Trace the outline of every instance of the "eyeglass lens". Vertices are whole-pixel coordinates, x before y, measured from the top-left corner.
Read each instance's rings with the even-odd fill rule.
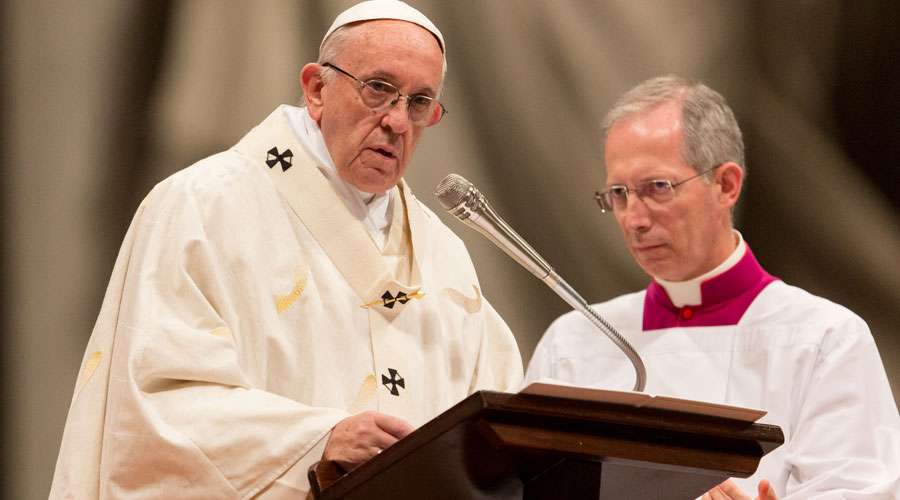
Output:
[[[674,197],[674,188],[672,183],[667,180],[650,180],[638,184],[632,189],[622,185],[618,186],[611,186],[605,193],[597,193],[596,197],[601,209],[605,211],[621,210],[626,208],[629,195],[633,194],[644,200],[648,199],[658,203],[664,203],[670,200]]]
[[[361,93],[364,103],[371,108],[378,109],[393,105],[400,99],[401,95],[400,91],[393,84],[379,80],[370,80],[363,83]],[[435,100],[423,95],[415,95],[411,96],[406,96],[408,111],[410,119],[415,122],[423,122],[429,120],[436,104]]]

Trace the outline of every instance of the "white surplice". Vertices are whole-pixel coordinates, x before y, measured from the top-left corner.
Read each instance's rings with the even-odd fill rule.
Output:
[[[760,421],[781,426],[786,442],[763,458],[755,475],[735,481],[754,498],[758,481],[768,477],[781,499],[891,499],[900,496],[900,419],[873,337],[864,321],[848,309],[777,280],[764,288],[735,325],[667,328],[642,331],[645,291],[625,295],[593,307],[636,348],[647,366],[647,393],[769,410]],[[631,364],[618,348],[576,311],[558,318],[543,336],[528,367],[526,381],[549,378],[579,385],[630,391],[635,377]]]
[[[326,436],[337,421],[367,408],[398,416],[417,426],[479,389],[512,390],[521,384],[521,358],[510,330],[482,295],[472,263],[461,241],[414,197],[404,182],[393,193],[393,222],[383,250],[377,247],[363,223],[352,215],[294,134],[281,106],[230,150],[203,160],[157,185],[140,206],[123,244],[76,383],[51,490],[51,498],[249,498],[268,488],[289,469],[305,473],[307,465],[320,458]]]

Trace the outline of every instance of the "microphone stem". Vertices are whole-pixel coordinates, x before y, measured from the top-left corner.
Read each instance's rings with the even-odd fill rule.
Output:
[[[644,390],[646,382],[646,370],[641,358],[631,345],[604,319],[564,280],[551,268],[550,273],[541,280],[567,303],[580,312],[596,327],[624,352],[633,365],[636,373],[636,379],[633,391],[640,392]]]

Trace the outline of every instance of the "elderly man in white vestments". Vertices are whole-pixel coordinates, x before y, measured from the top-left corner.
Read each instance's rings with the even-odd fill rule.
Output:
[[[510,330],[483,296],[465,246],[412,193],[401,177],[425,128],[439,123],[445,111],[439,100],[445,70],[444,39],[434,24],[418,11],[397,0],[375,0],[358,4],[339,15],[323,40],[319,62],[303,66],[300,76],[306,107],[281,106],[229,150],[205,159],[159,183],[141,204],[125,239],[75,387],[50,498],[301,498],[308,489],[307,469],[323,457],[349,469],[371,457],[477,389],[512,390],[521,384],[522,361]]]
[[[763,458],[753,477],[729,480],[705,494],[704,499],[749,499],[753,494],[765,499],[896,499],[900,490],[900,419],[874,340],[865,322],[848,309],[778,280],[763,269],[740,234],[733,228],[732,211],[739,198],[746,173],[742,136],[732,112],[720,94],[703,85],[671,76],[648,80],[625,94],[604,119],[606,187],[595,196],[602,210],[615,216],[633,260],[653,279],[647,288],[594,306],[640,352],[647,366],[647,392],[769,410],[763,421],[781,426],[786,443]],[[634,382],[631,364],[577,312],[556,319],[542,338],[529,365],[526,379],[552,378],[574,384],[628,390]]]

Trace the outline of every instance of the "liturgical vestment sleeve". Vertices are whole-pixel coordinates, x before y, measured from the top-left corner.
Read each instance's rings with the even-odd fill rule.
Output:
[[[140,490],[142,495],[164,497],[177,490],[180,498],[230,498],[259,489],[282,473],[317,442],[336,422],[350,414],[340,409],[310,406],[258,387],[266,385],[261,371],[254,373],[244,370],[262,346],[255,346],[254,336],[265,338],[264,325],[257,322],[253,285],[236,282],[231,265],[243,265],[222,255],[221,232],[227,228],[204,227],[202,208],[173,190],[159,188],[150,196],[134,222],[133,250],[122,255],[127,269],[120,277],[121,291],[108,301],[100,320],[105,328],[113,328],[119,332],[107,346],[88,347],[88,356],[110,357],[113,376],[105,380],[96,373],[84,384],[108,384],[110,399],[106,409],[104,429],[87,429],[83,439],[102,439],[104,466],[112,473],[103,487],[113,499]],[[80,387],[72,406],[100,405],[103,387]],[[68,481],[84,480],[72,475]],[[71,450],[73,461],[79,450]],[[239,325],[240,332],[228,325]],[[97,476],[85,473],[84,479]]]

